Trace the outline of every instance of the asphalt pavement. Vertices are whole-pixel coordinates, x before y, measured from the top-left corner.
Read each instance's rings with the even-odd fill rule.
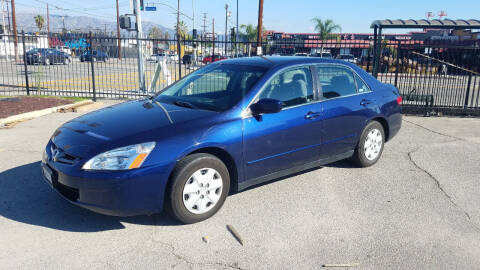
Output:
[[[79,113],[56,113],[21,123],[9,129],[0,129],[0,268],[7,269],[247,269],[319,269],[325,264],[360,264],[350,269],[479,269],[480,261],[480,176],[480,119],[462,118],[405,117],[400,133],[388,143],[379,162],[370,168],[356,168],[346,161],[342,161],[275,181],[229,196],[222,209],[213,217],[203,222],[191,225],[181,225],[165,214],[124,218],[99,215],[72,205],[63,199],[45,183],[40,174],[40,162],[43,149],[53,131],[63,123],[79,115]],[[232,225],[243,239],[243,246],[227,231],[226,224]]]

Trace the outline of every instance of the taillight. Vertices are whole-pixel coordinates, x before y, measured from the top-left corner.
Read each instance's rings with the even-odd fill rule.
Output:
[[[398,96],[396,100],[398,104],[401,104],[402,100],[403,102],[402,96]]]

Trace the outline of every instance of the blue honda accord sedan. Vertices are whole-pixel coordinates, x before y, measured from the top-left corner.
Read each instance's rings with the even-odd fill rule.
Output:
[[[349,159],[362,168],[375,164],[381,156],[385,143],[397,134],[401,126],[401,96],[394,86],[381,83],[357,66],[340,60],[299,57],[255,57],[218,61],[197,70],[151,97],[110,106],[69,121],[56,130],[46,146],[42,160],[43,175],[47,182],[64,197],[74,204],[102,214],[124,216],[158,213],[165,209],[182,223],[192,223],[204,220],[215,214],[223,204],[230,191],[237,191],[260,183],[343,159]]]

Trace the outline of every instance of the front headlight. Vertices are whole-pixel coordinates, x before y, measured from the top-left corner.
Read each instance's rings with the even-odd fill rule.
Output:
[[[87,170],[128,170],[130,169],[139,168],[143,163],[155,146],[155,142],[148,142],[144,143],[113,149],[115,150],[108,151],[98,155],[92,158],[83,165],[82,169]]]

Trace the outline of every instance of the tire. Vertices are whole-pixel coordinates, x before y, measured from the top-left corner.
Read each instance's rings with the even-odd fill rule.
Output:
[[[355,164],[361,167],[367,167],[371,166],[377,162],[382,155],[385,143],[385,133],[383,127],[378,121],[372,121],[367,124],[362,133],[355,149],[354,154],[351,159]],[[379,145],[377,144],[382,143]]]
[[[190,155],[181,160],[176,166],[171,175],[165,201],[166,203],[166,210],[176,219],[183,223],[189,224],[202,221],[214,215],[222,206],[226,198],[230,188],[230,178],[228,170],[224,163],[216,157],[209,154],[200,153]],[[201,176],[205,176],[205,178],[196,179],[195,175]],[[213,177],[206,177],[211,174]],[[188,203],[190,198],[192,203]]]
[[[49,59],[47,57],[44,61],[44,65],[50,65],[51,64]]]

